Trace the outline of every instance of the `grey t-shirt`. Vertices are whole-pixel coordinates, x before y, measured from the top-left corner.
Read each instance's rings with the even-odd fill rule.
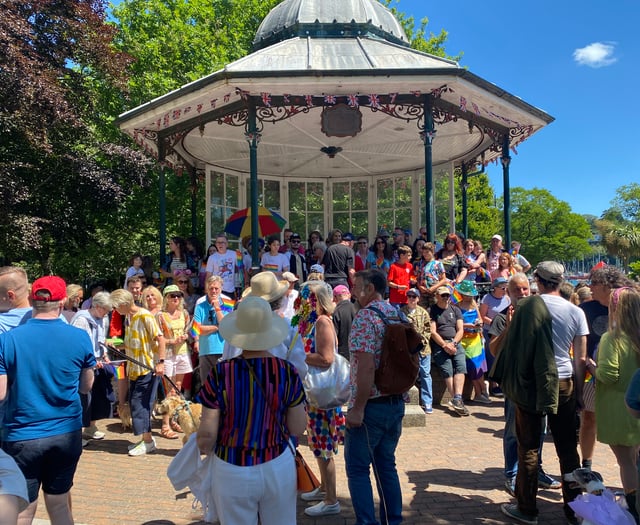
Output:
[[[589,331],[586,317],[583,310],[559,296],[547,294],[541,294],[541,297],[544,301],[552,317],[552,332],[555,358],[558,370],[558,378],[563,379],[570,378],[573,374],[573,370],[572,361],[569,353],[573,340],[577,336],[588,335]]]

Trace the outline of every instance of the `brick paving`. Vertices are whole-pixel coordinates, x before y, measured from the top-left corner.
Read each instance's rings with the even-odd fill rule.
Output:
[[[488,524],[495,525],[513,523],[500,513],[499,504],[510,501],[510,497],[503,491],[502,452],[503,404],[496,400],[491,406],[469,404],[471,417],[460,418],[444,408],[437,408],[427,418],[425,427],[405,428],[397,452],[397,461],[403,493],[404,516],[406,524]],[[118,420],[98,421],[98,427],[107,433],[105,440],[91,442],[82,455],[72,491],[73,512],[76,523],[88,525],[120,524],[125,525],[202,525],[202,512],[192,508],[192,495],[186,490],[176,494],[166,476],[166,467],[181,445],[179,440],[167,440],[159,436],[159,422],[155,423],[154,432],[159,448],[158,452],[142,457],[127,457],[127,445],[135,441],[131,433],[122,431]],[[315,519],[304,516],[305,502],[298,500],[298,523],[304,525],[351,524],[355,522],[347,486],[342,452],[336,459],[338,484],[337,489],[342,508],[341,515]],[[540,524],[564,525],[560,490],[539,490]],[[618,489],[620,485],[618,469],[614,457],[607,446],[597,444],[593,467],[602,473],[609,487]],[[544,466],[548,473],[558,477],[559,469],[553,445],[549,440],[544,447]],[[40,524],[48,523],[42,498],[36,515]],[[301,446],[302,452],[318,473],[317,467],[308,449]]]

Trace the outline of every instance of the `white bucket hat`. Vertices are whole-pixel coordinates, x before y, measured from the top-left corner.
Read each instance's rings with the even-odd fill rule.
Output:
[[[289,287],[289,281],[278,281],[276,278],[274,273],[267,271],[263,271],[253,276],[250,281],[250,287],[246,288],[242,295],[243,298],[250,296],[260,297],[266,301],[271,302],[283,296]]]
[[[272,311],[268,302],[260,297],[248,296],[239,303],[236,310],[226,316],[220,321],[219,330],[221,337],[232,345],[245,350],[267,350],[276,346],[283,342],[289,333],[289,323]]]

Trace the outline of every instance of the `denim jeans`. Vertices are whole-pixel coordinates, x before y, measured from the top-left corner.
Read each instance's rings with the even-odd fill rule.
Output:
[[[504,404],[505,422],[505,428],[503,438],[503,451],[505,463],[504,473],[507,480],[515,479],[518,468],[518,459],[517,442],[515,420],[516,422],[516,404],[505,398]],[[539,468],[542,469],[542,449],[546,432],[546,422],[544,417],[542,423],[542,428],[538,453],[538,460]]]
[[[431,407],[433,402],[431,369],[431,354],[421,355],[420,358],[419,379],[420,383],[420,403],[424,408]]]
[[[129,393],[129,400],[131,412],[133,432],[135,436],[145,433],[151,432],[151,416],[157,393],[159,377],[152,373],[140,376],[135,380],[130,380]]]
[[[370,400],[366,405],[362,427],[356,428],[347,428],[345,440],[345,463],[349,489],[356,518],[356,525],[396,525],[402,523],[402,494],[395,461],[395,452],[402,430],[402,420],[405,410],[405,405],[400,396],[389,396],[378,401]],[[380,521],[376,520],[372,488],[370,480],[370,468],[372,464],[380,501]]]
[[[528,515],[537,516],[536,500],[538,485],[538,452],[542,430],[543,415],[526,411],[520,407],[516,407],[516,431],[518,442],[518,457],[519,467],[516,480],[516,494],[519,510]],[[577,448],[576,417],[576,401],[572,379],[560,379],[559,384],[559,401],[557,413],[548,415],[548,422],[553,438],[562,476],[572,472],[581,466]],[[578,488],[571,488],[568,483],[562,483],[565,516],[570,517],[576,516],[568,503],[573,501],[582,491]]]

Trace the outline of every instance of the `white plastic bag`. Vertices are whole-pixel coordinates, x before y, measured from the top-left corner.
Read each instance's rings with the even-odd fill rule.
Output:
[[[313,366],[309,366],[308,372],[303,381],[303,383],[308,400],[311,405],[323,409],[329,409],[344,405],[349,401],[351,395],[350,378],[350,366],[348,361],[344,357],[335,352],[333,362],[329,368],[321,368]]]
[[[197,506],[198,502],[202,505],[204,512],[204,521],[214,523],[218,521],[217,514],[213,499],[213,477],[212,472],[213,452],[202,459],[196,441],[195,432],[171,461],[167,470],[167,474],[175,490],[181,490],[188,486],[195,499],[193,506]]]

